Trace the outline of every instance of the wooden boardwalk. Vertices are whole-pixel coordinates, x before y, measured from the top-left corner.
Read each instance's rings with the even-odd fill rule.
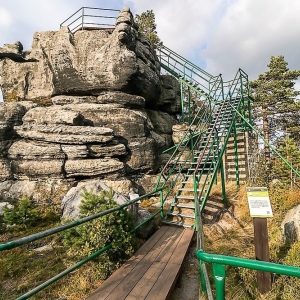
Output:
[[[155,299],[160,300],[167,299],[179,276],[183,260],[189,247],[194,231],[189,229],[167,226],[162,226],[126,263],[115,272],[91,295],[86,300],[124,300],[122,299],[130,300]]]

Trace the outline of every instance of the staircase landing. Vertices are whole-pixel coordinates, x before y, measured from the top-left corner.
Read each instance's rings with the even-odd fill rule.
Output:
[[[162,226],[124,265],[115,272],[91,295],[86,300],[98,300],[102,299],[113,300],[117,299],[121,300],[125,299],[130,300],[136,299],[140,300],[145,299],[167,299],[171,292],[180,274],[182,264],[192,239],[194,231],[193,230],[169,226]]]

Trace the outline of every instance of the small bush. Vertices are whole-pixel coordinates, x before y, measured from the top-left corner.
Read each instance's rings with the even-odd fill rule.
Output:
[[[134,218],[129,212],[124,210],[117,211],[71,229],[64,234],[64,243],[71,247],[67,255],[74,257],[77,261],[88,256],[111,243],[112,248],[100,255],[96,260],[99,265],[99,274],[103,279],[110,275],[118,266],[132,255],[137,244],[137,240],[130,232],[134,227]],[[83,196],[83,200],[80,206],[80,218],[98,213],[112,208],[118,206],[116,202],[112,200],[113,196],[112,190],[108,191],[103,191],[98,195],[92,193],[84,189]]]
[[[3,222],[7,224],[8,225],[20,225],[24,227],[30,226],[36,224],[39,218],[39,212],[37,208],[27,196],[24,197],[24,198],[15,204],[13,208],[5,207],[3,209],[4,212],[3,217]]]

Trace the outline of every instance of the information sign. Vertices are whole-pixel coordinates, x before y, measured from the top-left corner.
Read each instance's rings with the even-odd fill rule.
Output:
[[[251,217],[256,217],[260,218],[273,217],[273,215],[269,197],[268,190],[266,187],[248,187],[246,189],[250,214]]]

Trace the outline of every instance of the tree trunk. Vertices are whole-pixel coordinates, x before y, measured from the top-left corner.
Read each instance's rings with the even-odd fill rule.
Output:
[[[266,108],[264,105],[262,108],[263,127],[263,131],[264,137],[268,143],[270,142],[269,133],[269,122],[267,117]],[[264,146],[265,159],[268,165],[269,164],[270,164],[271,155],[271,151],[269,146],[266,143]]]

